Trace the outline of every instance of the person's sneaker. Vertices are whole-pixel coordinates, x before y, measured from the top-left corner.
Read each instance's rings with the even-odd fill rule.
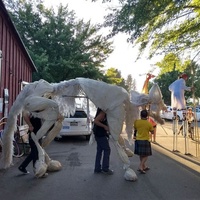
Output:
[[[24,168],[20,167],[18,168],[20,172],[21,171],[23,174],[27,174],[31,173]]]
[[[102,170],[102,173],[108,175],[113,175],[114,171],[109,169],[107,170]]]

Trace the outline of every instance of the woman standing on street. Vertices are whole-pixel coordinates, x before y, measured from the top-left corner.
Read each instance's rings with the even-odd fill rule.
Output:
[[[146,165],[146,164],[148,157],[152,155],[151,144],[149,140],[149,133],[154,133],[154,129],[151,123],[147,120],[148,118],[148,111],[146,110],[142,110],[140,114],[141,115],[141,119],[136,120],[134,123],[134,139],[136,139],[135,142],[135,154],[139,155],[140,159],[140,163],[138,171],[142,174],[145,174],[147,170],[151,169]]]
[[[93,130],[97,144],[97,150],[95,164],[95,168],[94,172],[96,173],[100,173],[101,172],[108,175],[112,175],[114,171],[109,169],[109,164],[110,154],[111,150],[109,144],[109,129],[106,116],[106,113],[99,108],[98,107],[97,112],[94,121],[94,126]],[[103,161],[102,158],[102,153],[103,155]],[[102,159],[102,164],[101,162]]]

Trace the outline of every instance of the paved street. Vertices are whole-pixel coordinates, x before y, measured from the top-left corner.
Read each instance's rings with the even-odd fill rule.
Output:
[[[139,179],[135,182],[128,182],[123,178],[124,172],[122,162],[120,161],[112,141],[110,143],[112,150],[110,164],[115,173],[111,176],[107,176],[103,174],[93,174],[96,144],[90,146],[84,137],[70,137],[60,142],[52,142],[47,149],[47,151],[51,158],[58,160],[62,163],[63,169],[58,172],[50,173],[48,177],[43,179],[37,179],[33,177],[32,166],[27,167],[31,173],[28,175],[23,175],[18,171],[17,167],[24,158],[20,159],[15,159],[14,165],[8,170],[0,172],[0,195],[2,200],[13,200],[17,199],[24,200],[34,200],[38,199],[43,200],[55,200],[59,199],[82,200],[134,200],[132,199],[141,200],[196,200],[200,199],[200,189],[199,191],[200,176],[199,167],[200,169],[199,159],[194,156],[184,155],[184,152],[173,152],[171,147],[172,135],[169,130],[165,133],[162,128],[158,126],[157,137],[157,144],[152,144],[153,151],[153,155],[149,158],[148,163],[150,170],[145,174],[139,174],[137,170],[139,163],[139,159],[137,154],[130,158],[131,162],[131,168],[135,171]],[[178,149],[181,149],[179,142]],[[181,142],[182,136],[179,137]]]
[[[200,173],[200,144],[198,134],[200,133],[200,129],[198,126],[196,129],[196,138],[197,139],[193,140],[188,137],[184,138],[181,134],[177,136],[177,137],[173,135],[172,126],[172,122],[170,121],[166,121],[164,125],[157,125],[156,143],[152,143],[152,148],[160,152],[162,152],[162,154],[166,155],[175,160],[185,164],[185,165],[190,167],[194,170]],[[127,138],[125,133],[123,138]],[[180,122],[179,125],[177,126],[180,126]]]

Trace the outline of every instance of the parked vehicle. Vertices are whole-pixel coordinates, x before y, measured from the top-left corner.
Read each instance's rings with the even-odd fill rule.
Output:
[[[173,115],[174,117],[173,112],[173,110],[171,106],[167,106],[166,105],[167,109],[166,111],[161,111],[161,115],[160,113],[161,118],[168,120],[173,120]],[[183,119],[183,115],[181,110],[177,110],[177,115],[178,121],[181,121]]]
[[[80,135],[86,136],[86,138],[88,141],[92,132],[92,122],[90,118],[87,114],[83,109],[77,108],[74,115],[69,117],[65,117],[63,121],[63,125],[61,130],[57,136],[56,136],[55,140],[58,140],[65,136],[82,136]]]

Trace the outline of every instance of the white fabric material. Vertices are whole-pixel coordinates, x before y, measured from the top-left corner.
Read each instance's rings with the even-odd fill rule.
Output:
[[[120,105],[127,99],[129,99],[129,95],[127,91],[123,88],[115,85],[108,84],[104,82],[85,78],[77,78],[78,82],[79,82],[82,89],[86,95],[96,106],[97,107],[101,108],[104,111],[111,110],[119,105]]]
[[[56,122],[59,117],[59,110],[58,106],[56,102],[50,99],[47,99],[43,97],[33,96],[29,96],[31,97],[26,98],[26,101],[23,103],[25,104],[24,109],[30,111],[34,117],[36,117],[41,119],[44,121],[40,129],[38,130],[37,135],[38,140],[42,138],[48,131],[52,125]]]
[[[126,153],[122,147],[118,142],[119,141],[115,141],[113,142],[115,147],[116,147],[117,151],[118,154],[120,158],[128,169],[129,165],[130,167],[130,161]]]
[[[139,111],[138,106],[144,105],[151,103],[155,105],[153,114],[159,115],[158,111],[161,107],[162,103],[162,96],[158,89],[160,88],[157,86],[150,92],[150,96],[144,94],[140,94],[136,92],[132,92],[131,101],[128,92],[121,87],[115,85],[107,84],[103,82],[85,78],[79,78],[55,84],[50,84],[43,80],[29,84],[25,88],[18,96],[10,111],[4,134],[6,139],[4,139],[2,167],[6,168],[10,166],[12,162],[12,141],[15,125],[17,121],[17,116],[23,108],[32,112],[34,116],[44,119],[44,122],[37,134],[36,143],[38,143],[38,139],[42,138],[53,124],[59,119],[59,112],[68,116],[75,112],[75,100],[76,96],[84,92],[86,97],[87,97],[98,107],[105,111],[107,115],[108,124],[110,129],[110,133],[112,137],[119,156],[124,164],[126,171],[130,165],[130,161],[124,149],[119,145],[118,140],[121,133],[124,120],[126,121],[126,125],[129,141],[131,141],[134,118],[137,119],[139,115]],[[44,152],[40,145],[38,146],[39,152],[39,160],[36,165],[36,176],[41,177],[47,167],[47,166],[44,160]],[[51,136],[45,138],[48,140],[43,142],[47,146],[60,128],[60,124],[57,124],[58,126],[55,131],[50,132]],[[137,176],[129,169],[126,173],[130,180],[135,180]],[[51,95],[52,101],[42,96],[46,95]]]
[[[128,136],[129,145],[130,145],[134,144],[132,143],[133,133],[133,124],[135,120],[139,119],[139,107],[132,104],[129,104],[129,105],[125,107],[126,111],[126,132]]]
[[[158,123],[163,124],[164,124],[164,120],[160,117],[160,111],[166,109],[166,107],[162,99],[162,94],[158,85],[156,84],[154,84],[150,90],[148,95],[144,94],[141,94],[135,91],[131,91],[130,95],[131,102],[133,105],[132,111],[134,108],[133,121],[134,121],[139,118],[139,113],[136,109],[140,106],[150,105],[150,116],[152,116]]]
[[[42,141],[42,147],[44,147],[48,146],[57,135],[60,131],[62,128],[62,122],[64,118],[62,117],[60,117],[55,123],[53,127],[48,133],[45,137]]]
[[[137,176],[135,172],[130,168],[128,168],[125,172],[124,176],[125,180],[130,181],[136,181],[137,180]]]
[[[164,124],[164,120],[160,117],[160,112],[161,110],[165,110],[166,108],[166,107],[162,99],[162,94],[158,85],[156,84],[154,84],[150,90],[149,93],[149,102],[151,102],[150,107],[150,111],[149,115],[154,118],[157,122],[161,124],[161,125]]]
[[[148,104],[149,102],[149,96],[145,94],[137,92],[138,91],[132,91],[134,90],[130,91],[130,100],[133,105],[138,107],[139,106],[143,106]]]
[[[42,97],[46,92],[49,93],[53,92],[53,88],[52,85],[47,82],[43,80],[41,80],[29,84],[24,87],[24,88],[19,94],[16,99],[11,108],[8,116],[6,125],[5,126],[3,138],[2,143],[3,141],[2,153],[2,157],[0,161],[0,169],[4,169],[8,168],[12,165],[13,157],[13,143],[14,133],[16,129],[17,120],[17,116],[21,113],[24,108],[25,102],[27,98],[30,98],[30,96],[35,97],[33,96],[38,96]],[[31,103],[33,103],[32,100]]]
[[[119,136],[120,135],[122,131],[125,114],[125,112],[123,104],[122,104],[118,106],[112,110],[108,110],[106,111],[107,119],[109,127],[110,133],[111,134],[113,139],[118,142]]]
[[[59,112],[64,116],[70,116],[70,113],[72,116],[75,112],[76,106],[75,101],[75,97],[79,95],[81,91],[80,85],[78,81],[76,79],[72,79],[72,80],[60,82],[60,83],[53,84],[54,90],[52,99],[56,101],[59,106]]]
[[[43,176],[46,173],[47,169],[47,164],[45,162],[45,153],[44,151],[38,142],[38,140],[36,136],[33,132],[31,132],[31,136],[37,147],[38,153],[38,159],[35,163],[34,168],[35,177],[39,178]]]
[[[47,165],[47,171],[51,172],[58,171],[62,169],[62,166],[60,162],[55,160],[50,159],[50,158],[46,152],[45,155],[45,161]]]
[[[185,89],[187,91],[191,91],[191,87],[187,87],[184,79],[182,78],[181,78],[175,81],[169,86],[169,90],[171,91],[171,104],[172,108],[180,109],[184,109],[186,108],[186,104],[184,94]]]
[[[90,136],[89,145],[91,145],[95,142],[95,138],[93,132],[92,132]]]

